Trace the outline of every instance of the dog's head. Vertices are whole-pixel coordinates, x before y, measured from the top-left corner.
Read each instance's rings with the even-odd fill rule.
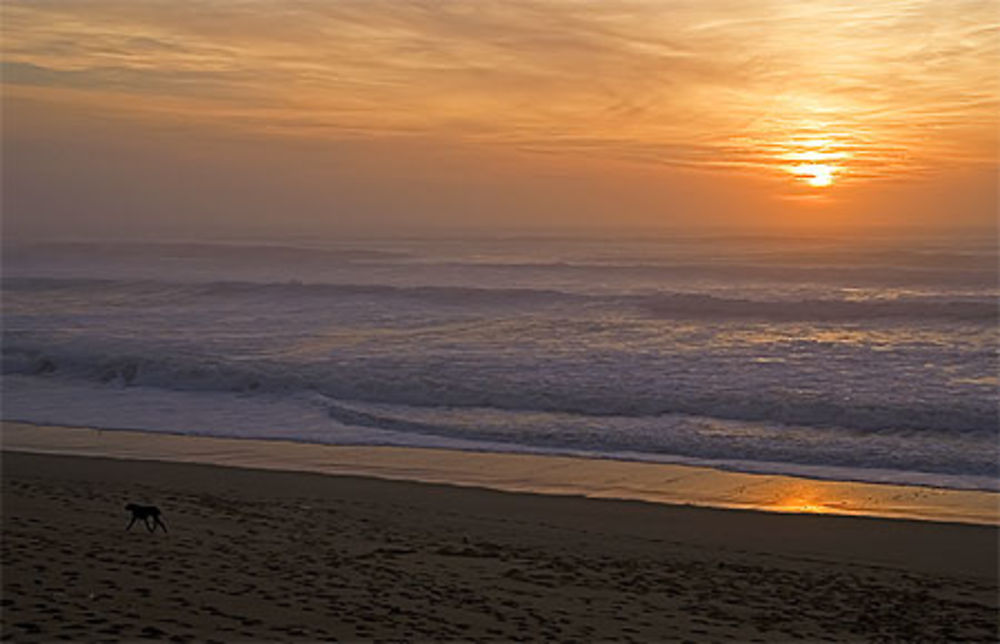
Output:
[[[139,508],[136,504],[131,503],[124,505],[125,510],[132,512]]]

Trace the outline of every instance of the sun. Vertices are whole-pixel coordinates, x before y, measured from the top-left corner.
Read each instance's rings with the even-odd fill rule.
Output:
[[[793,163],[782,166],[783,170],[808,185],[815,188],[823,188],[831,186],[838,180],[845,169],[841,164],[852,156],[847,152],[838,148],[837,142],[829,138],[821,139],[813,139],[790,141],[786,149],[779,157],[781,160]]]
[[[785,166],[784,170],[793,175],[796,179],[805,183],[812,187],[821,188],[832,186],[843,168],[841,166],[825,163],[802,163],[800,164]]]
[[[809,185],[815,187],[827,187],[833,184],[837,168],[827,164],[809,164],[798,167],[798,175]]]

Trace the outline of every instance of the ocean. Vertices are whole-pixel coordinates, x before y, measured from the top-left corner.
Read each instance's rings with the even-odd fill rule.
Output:
[[[392,445],[688,464],[740,471],[964,489],[1000,490],[997,329],[998,263],[996,239],[969,237],[661,235],[629,237],[485,237],[140,243],[132,242],[5,243],[3,261],[3,419],[37,423],[330,444]]]

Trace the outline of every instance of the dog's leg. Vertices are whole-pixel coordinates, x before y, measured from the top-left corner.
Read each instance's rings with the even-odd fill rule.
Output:
[[[153,532],[155,529],[155,525],[151,526],[150,521],[148,516],[144,518],[144,522],[149,532]]]
[[[130,531],[131,528],[136,521],[137,520],[137,516],[133,515],[130,522],[128,524],[126,528],[126,531]]]
[[[162,529],[164,533],[167,533],[167,528],[161,519],[159,515],[155,515],[154,518],[154,531],[157,525]]]

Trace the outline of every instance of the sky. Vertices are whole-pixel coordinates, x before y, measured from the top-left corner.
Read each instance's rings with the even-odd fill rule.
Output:
[[[596,231],[716,227],[745,230],[920,227],[948,229],[996,227],[1000,96],[1000,3],[994,0],[618,0],[422,0],[6,0],[2,6],[3,223],[5,236],[226,235],[487,231]]]

